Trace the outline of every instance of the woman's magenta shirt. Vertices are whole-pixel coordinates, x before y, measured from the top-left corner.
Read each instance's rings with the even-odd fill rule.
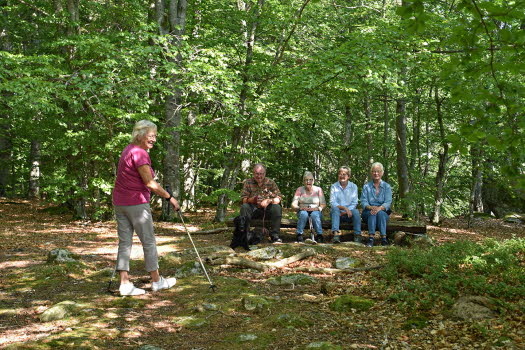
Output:
[[[115,185],[113,192],[113,204],[120,206],[138,205],[150,202],[150,191],[144,183],[138,171],[139,167],[146,164],[149,165],[153,178],[154,174],[151,164],[151,160],[147,151],[134,144],[129,144],[123,151],[119,160]]]

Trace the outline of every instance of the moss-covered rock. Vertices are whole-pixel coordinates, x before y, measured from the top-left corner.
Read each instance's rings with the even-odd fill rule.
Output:
[[[179,317],[175,317],[174,322],[188,328],[199,328],[207,325],[208,321],[206,319],[193,316],[183,316]]]
[[[353,310],[364,311],[368,310],[374,305],[374,301],[364,298],[358,296],[350,295],[343,295],[338,297],[335,301],[330,304],[330,309],[336,311],[341,312],[345,312]]]
[[[271,303],[270,301],[263,297],[255,296],[247,296],[242,299],[242,304],[245,309],[249,311],[261,311],[268,308]]]
[[[79,314],[82,310],[83,306],[73,301],[66,300],[55,305],[51,307],[41,314],[39,318],[42,322],[46,322],[63,319],[67,317],[72,316]]]

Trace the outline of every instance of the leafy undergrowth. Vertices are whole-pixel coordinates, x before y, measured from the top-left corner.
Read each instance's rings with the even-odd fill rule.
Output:
[[[0,258],[0,348],[33,349],[89,349],[138,348],[146,344],[168,349],[306,349],[310,343],[326,349],[403,349],[524,348],[524,301],[525,230],[523,225],[509,224],[493,219],[478,220],[470,230],[461,218],[450,220],[439,227],[429,226],[429,235],[437,245],[426,250],[402,248],[370,249],[349,244],[314,246],[316,255],[279,269],[263,272],[226,266],[206,266],[217,289],[214,293],[202,273],[180,277],[175,288],[157,293],[151,292],[148,276],[144,273],[141,247],[137,240],[132,251],[131,274],[136,285],[149,291],[145,296],[123,298],[107,292],[116,253],[116,231],[114,222],[90,223],[74,221],[65,213],[50,213],[45,206],[26,201],[0,199],[1,237]],[[155,222],[161,270],[164,275],[175,275],[184,263],[193,262],[191,244],[181,224]],[[387,264],[383,269],[340,274],[308,274],[316,279],[314,283],[295,285],[278,285],[270,283],[272,277],[294,273],[297,267],[333,267],[337,257],[349,257],[359,261],[362,267]],[[462,295],[478,295],[492,297],[497,303],[497,317],[488,320],[464,321],[451,317],[450,307]],[[83,305],[80,311],[62,320],[43,322],[39,318],[46,309],[67,299]],[[197,247],[228,245],[232,231],[192,235]],[[212,228],[213,211],[187,213],[186,223],[190,232]],[[54,248],[67,248],[81,257],[80,262],[55,265],[46,264],[47,253]],[[301,249],[291,231],[283,231],[284,244],[276,247],[287,256]],[[249,298],[262,301],[254,308],[245,308],[242,303]],[[347,301],[357,303],[339,308],[338,303]]]

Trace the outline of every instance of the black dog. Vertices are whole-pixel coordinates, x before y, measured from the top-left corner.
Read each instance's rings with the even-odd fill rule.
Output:
[[[250,222],[248,218],[244,216],[238,216],[234,218],[234,225],[235,227],[232,240],[230,247],[234,249],[239,246],[243,247],[246,250],[250,251],[249,245],[255,245],[261,242],[263,238],[263,232],[257,231],[259,230],[250,231]]]
[[[234,249],[239,246],[242,246],[246,250],[250,251],[248,239],[249,229],[249,220],[244,216],[238,216],[234,218],[234,227],[235,227],[231,244],[230,245],[231,248]]]

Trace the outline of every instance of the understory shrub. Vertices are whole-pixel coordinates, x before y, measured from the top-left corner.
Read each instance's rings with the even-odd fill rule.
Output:
[[[525,276],[522,272],[525,264],[525,239],[512,239],[499,242],[491,239],[487,239],[481,243],[462,241],[436,246],[426,250],[394,248],[388,254],[386,267],[378,273],[383,279],[380,283],[385,283],[393,291],[388,298],[409,312],[416,310],[427,310],[438,303],[449,305],[460,295],[482,295],[497,298],[504,302],[513,302],[525,297]]]

